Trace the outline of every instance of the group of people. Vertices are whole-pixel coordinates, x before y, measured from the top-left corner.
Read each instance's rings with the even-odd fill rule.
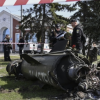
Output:
[[[86,38],[84,33],[82,27],[78,24],[76,19],[72,19],[71,22],[72,28],[73,26],[73,31],[71,39],[71,47],[73,48],[77,48],[75,49],[79,52],[77,53],[82,53],[82,50],[84,45],[86,41]],[[67,33],[65,31],[61,30],[61,28],[59,24],[56,24],[55,26],[55,30],[51,32],[52,34],[50,37],[50,38],[52,45],[52,46],[59,40],[61,40],[66,39],[66,35]],[[12,49],[11,44],[4,44],[3,48],[4,50],[4,61],[11,61],[9,54],[10,54],[10,49]],[[24,43],[24,40],[22,36],[20,36],[19,43],[19,44],[16,45],[20,48],[19,49],[20,59],[22,59],[22,56],[21,56],[24,45],[25,44],[20,44],[20,43]],[[5,40],[4,38],[3,42],[9,42],[10,37],[8,36],[10,35],[6,35]]]
[[[78,53],[82,53],[82,50],[84,45],[86,41],[86,37],[80,24],[79,25],[76,19],[72,19],[71,22],[72,28],[73,26],[73,31],[71,39],[71,43],[70,43],[72,48],[76,48],[76,49]],[[51,40],[53,47],[55,43],[60,39],[66,39],[66,35],[67,33],[66,32],[61,30],[61,28],[59,24],[56,24],[55,29],[52,33],[51,38],[50,36],[50,40]]]
[[[12,45],[9,43],[10,37],[11,36],[7,35],[6,36],[2,42],[4,42],[3,46],[4,56],[4,61],[11,61],[10,54],[10,50],[12,49]],[[20,48],[19,49],[20,59],[22,59],[22,56],[21,56],[24,45],[25,44],[20,44],[20,43],[24,43],[24,40],[22,36],[20,36],[19,43],[19,44],[16,45]]]

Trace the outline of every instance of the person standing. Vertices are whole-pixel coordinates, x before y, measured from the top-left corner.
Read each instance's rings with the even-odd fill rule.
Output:
[[[10,59],[10,49],[12,49],[11,44],[9,44],[9,39],[10,39],[10,36],[9,35],[6,35],[6,37],[4,38],[3,42],[7,43],[3,45],[3,50],[4,50],[4,61],[11,61],[11,59]],[[8,44],[7,44],[8,43]]]
[[[72,48],[76,48],[78,52],[78,53],[82,53],[82,50],[84,45],[86,41],[86,37],[80,24],[78,24],[76,19],[72,19],[71,22],[72,28],[73,26],[73,31],[71,39],[71,44]]]
[[[17,44],[19,48],[19,51],[20,59],[22,59],[22,56],[21,56],[23,48],[24,48],[24,43],[23,45],[24,41],[24,40],[22,36],[20,36],[20,38],[19,43],[23,43],[21,44]]]
[[[58,24],[55,25],[55,30],[51,32],[50,40],[52,44],[52,47],[57,41],[58,40],[65,39],[66,32],[62,30],[61,29],[60,25]]]

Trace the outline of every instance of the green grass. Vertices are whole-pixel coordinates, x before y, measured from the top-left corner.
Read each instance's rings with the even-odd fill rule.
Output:
[[[98,56],[97,59],[100,60],[100,56]]]
[[[27,80],[23,78],[19,80],[15,80],[15,76],[13,75],[9,76],[6,70],[6,67],[9,62],[4,62],[3,57],[0,57],[0,100],[65,100],[63,99],[53,99],[53,97],[57,97],[61,96],[65,94],[65,92],[56,88],[52,87],[54,86],[46,85],[42,88],[41,87],[43,83],[39,81],[35,81]],[[14,60],[19,59],[19,56],[11,56],[11,59]],[[98,56],[98,59],[100,59],[100,56]]]
[[[64,91],[57,89],[52,86],[47,85],[42,88],[41,89],[41,84],[43,84],[43,83],[39,81],[35,81],[27,80],[23,78],[19,80],[15,80],[15,76],[13,75],[11,76],[10,77],[6,71],[6,67],[9,62],[4,62],[3,57],[0,57],[0,100],[53,100],[50,98],[57,96],[58,96],[64,93]],[[11,58],[12,60],[19,59],[19,56],[11,56]]]

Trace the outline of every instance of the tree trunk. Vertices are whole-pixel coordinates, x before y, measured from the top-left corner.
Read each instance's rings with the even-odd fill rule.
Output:
[[[42,31],[41,42],[42,43],[41,46],[42,44],[41,49],[41,53],[43,53],[44,47],[44,39],[45,35],[44,28],[45,19],[44,21],[45,17],[45,4],[43,4],[43,15],[42,24],[42,28],[41,26]]]
[[[84,56],[85,54],[85,46],[83,44],[83,50],[82,51]]]
[[[84,7],[83,20],[85,24],[86,21],[86,1],[83,7]],[[85,46],[83,44],[83,50],[82,51],[84,56],[85,54]]]
[[[91,45],[90,47],[91,43],[91,36],[89,39],[88,51],[87,55],[87,59],[88,59],[90,51]]]

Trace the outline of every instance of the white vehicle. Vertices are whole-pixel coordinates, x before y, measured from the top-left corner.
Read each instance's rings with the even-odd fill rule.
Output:
[[[24,44],[24,53],[32,53],[36,54],[37,53],[41,53],[41,44],[39,43],[28,42],[27,44]],[[51,49],[49,49],[49,44],[48,43],[44,43],[44,53],[47,53],[51,51]]]
[[[44,43],[44,51],[43,49],[44,53],[48,53],[52,50],[49,48],[49,44],[48,43]],[[41,44],[38,44],[37,49],[37,53],[41,53]]]
[[[31,34],[28,35],[28,39],[26,43],[25,45],[24,43],[24,53],[35,53],[33,54],[37,53],[41,53],[41,44],[39,43],[37,43],[36,33],[33,33],[35,34],[31,37],[33,38],[30,38]],[[48,43],[44,43],[44,50],[42,50],[46,53],[50,52],[51,49],[49,49],[49,44]],[[27,42],[28,42],[28,43],[27,44]]]
[[[37,49],[38,44],[37,43],[29,42],[25,44],[24,45],[24,53],[35,53],[33,52],[38,50]]]

